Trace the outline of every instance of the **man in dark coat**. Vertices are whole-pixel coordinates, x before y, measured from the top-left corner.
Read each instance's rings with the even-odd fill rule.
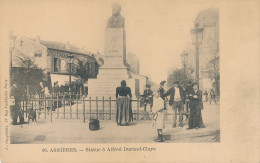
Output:
[[[150,106],[150,113],[152,111],[153,101],[153,93],[151,89],[150,90],[151,85],[149,84],[147,84],[146,86],[146,90],[145,88],[143,95],[144,99],[144,111],[146,111],[146,107],[148,103]]]
[[[189,128],[186,129],[191,129],[196,128],[196,129],[200,128],[203,122],[202,121],[201,111],[203,108],[202,95],[202,91],[198,89],[198,84],[196,83],[193,84],[193,89],[189,92],[190,108]]]
[[[169,89],[163,96],[164,97],[171,95],[170,96],[169,105],[172,106],[173,112],[174,112],[173,119],[173,126],[171,127],[175,128],[176,127],[177,111],[178,109],[179,115],[179,126],[182,127],[183,127],[183,115],[185,99],[185,92],[184,92],[182,87],[179,86],[179,82],[177,80],[175,83],[174,81],[174,86]]]
[[[13,121],[12,123],[15,124],[17,124],[17,120],[20,110],[20,104],[22,96],[21,90],[19,89],[18,88],[16,84],[17,83],[14,83],[11,88],[10,95],[11,95],[11,99],[15,101],[14,102],[10,107],[10,111],[11,117]]]

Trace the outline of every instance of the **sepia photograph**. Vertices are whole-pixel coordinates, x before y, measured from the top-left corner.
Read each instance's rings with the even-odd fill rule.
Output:
[[[27,8],[33,9],[30,12],[15,16],[23,21],[34,13],[31,21],[37,24],[29,23],[24,24],[22,30],[17,25],[10,33],[10,78],[11,86],[10,95],[13,102],[10,108],[12,123],[10,131],[10,143],[15,144],[77,143],[134,143],[157,142],[174,143],[180,142],[191,143],[215,143],[220,142],[220,127],[219,110],[220,102],[219,43],[219,12],[217,6],[200,6],[192,13],[181,15],[182,10],[171,10],[163,11],[161,7],[148,6],[145,11],[140,7],[128,5],[123,6],[119,3],[112,3],[96,4],[91,1],[82,2],[82,8],[77,6],[78,12],[70,14],[67,10],[61,10],[62,17],[48,17],[49,11],[37,12],[38,4],[25,5],[17,10],[17,14]],[[94,12],[98,12],[98,6],[108,12],[100,14],[92,12],[92,16],[84,13],[95,6]],[[143,11],[143,16],[136,17],[137,13]],[[173,6],[183,4],[177,3],[168,3]],[[187,9],[193,7],[193,5],[187,5]],[[71,15],[67,20],[65,14]],[[73,3],[70,11],[74,11]],[[38,26],[41,20],[42,26]],[[151,21],[152,17],[156,21]]]
[[[188,160],[196,162],[217,162],[221,159],[228,162],[245,160],[247,152],[239,156],[238,145],[257,146],[257,143],[248,144],[250,140],[245,140],[247,135],[254,136],[253,142],[257,142],[255,138],[259,135],[251,133],[254,131],[258,132],[258,123],[257,114],[248,108],[259,108],[259,87],[257,74],[260,63],[254,63],[260,48],[249,48],[249,44],[255,47],[259,45],[260,35],[256,32],[260,24],[257,20],[260,12],[257,1],[239,3],[235,0],[228,2],[213,0],[191,0],[135,1],[126,0],[112,1],[94,0],[14,1],[2,1],[0,19],[3,23],[0,29],[2,35],[0,51],[3,57],[1,61],[1,126],[2,150],[8,154],[8,159],[15,161],[9,156],[23,149],[27,152],[22,158],[34,160],[43,156],[45,161],[63,162],[80,160],[77,156],[85,159],[89,156],[101,154],[107,157],[97,159],[92,162],[130,162],[122,159],[124,156],[136,158],[135,162],[163,162],[160,157],[179,153],[176,158],[170,158],[171,162],[184,162]],[[258,159],[253,151],[250,155],[253,162]],[[33,150],[37,154],[31,158],[26,158]],[[216,153],[211,160],[209,153]],[[110,160],[105,160],[109,156],[114,158]],[[246,40],[246,45],[240,42]],[[256,79],[251,81],[250,76]]]

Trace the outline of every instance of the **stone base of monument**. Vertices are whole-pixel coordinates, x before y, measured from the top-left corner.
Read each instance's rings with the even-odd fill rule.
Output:
[[[122,80],[126,80],[127,86],[131,88],[133,102],[132,103],[132,107],[135,111],[137,108],[137,104],[136,99],[137,100],[135,93],[135,87],[136,83],[135,79],[130,78],[129,79],[127,75],[123,75],[122,73],[121,77],[115,68],[114,73],[102,74],[105,73],[101,71],[106,71],[108,70],[102,68],[100,73],[97,79],[89,79],[88,82],[88,95],[87,100],[91,99],[91,109],[96,110],[102,110],[104,107],[104,110],[110,109],[110,107],[113,112],[115,112],[116,106],[116,88],[120,86]],[[139,103],[138,103],[139,106],[141,104]],[[90,104],[88,104],[89,106],[90,108]]]

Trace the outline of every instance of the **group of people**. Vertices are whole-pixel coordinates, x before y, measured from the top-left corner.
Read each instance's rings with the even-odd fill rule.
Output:
[[[177,116],[177,112],[179,112],[179,126],[182,127],[184,126],[183,121],[184,106],[185,102],[188,103],[188,108],[189,106],[190,112],[188,126],[187,130],[194,129],[205,128],[205,125],[203,123],[201,111],[203,108],[202,96],[202,92],[198,88],[198,84],[193,82],[192,87],[184,89],[180,86],[178,81],[175,81],[173,87],[172,87],[166,91],[165,86],[166,81],[162,81],[160,84],[160,87],[157,92],[158,92],[160,96],[155,96],[156,100],[154,100],[154,107],[153,111],[155,124],[158,131],[158,138],[155,140],[162,143],[163,139],[162,134],[162,130],[165,126],[164,125],[165,118],[164,117],[164,110],[166,110],[166,105],[167,101],[168,101],[174,113],[173,116],[173,122],[172,126],[174,129],[177,125],[176,126]],[[163,99],[164,103],[164,109],[159,109],[155,107],[157,107],[161,105],[162,104],[155,104],[159,101],[162,101]],[[157,114],[160,112],[162,118],[158,118]],[[168,99],[168,96],[170,96],[169,100]],[[162,99],[162,100],[157,100],[159,99],[157,98]],[[159,124],[161,125],[157,125],[157,123]]]
[[[157,139],[155,141],[159,142],[163,141],[162,131],[165,126],[165,115],[164,113],[167,108],[167,104],[168,102],[174,113],[173,116],[173,122],[172,126],[173,128],[177,127],[177,111],[179,114],[179,126],[182,127],[184,126],[183,121],[184,105],[187,104],[190,110],[188,126],[187,130],[194,129],[205,128],[202,118],[201,110],[203,109],[203,103],[202,99],[203,93],[198,87],[198,83],[193,83],[189,88],[183,89],[180,85],[178,81],[174,82],[174,86],[167,90],[166,89],[166,81],[160,81],[160,87],[153,91],[150,89],[150,85],[147,85],[143,95],[144,99],[144,108],[145,112],[148,104],[150,107],[150,112],[153,117],[153,126],[157,129],[158,135]],[[121,81],[121,86],[116,88],[117,107],[116,110],[116,121],[119,126],[123,125],[122,124],[122,120],[125,120],[125,125],[129,125],[129,124],[133,119],[131,103],[132,94],[130,88],[126,86],[126,81]]]

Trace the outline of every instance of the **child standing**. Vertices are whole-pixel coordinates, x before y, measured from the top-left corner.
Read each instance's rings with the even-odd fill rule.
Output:
[[[160,96],[162,95],[164,91],[164,87],[165,81],[164,81],[159,84],[161,84],[160,88],[156,91],[154,95],[154,99],[153,104],[154,104],[152,112],[153,116],[153,125],[157,130],[158,134],[158,138],[154,141],[159,142],[163,142],[163,138],[162,131],[165,126],[165,119],[164,110],[166,109],[165,106],[165,102],[163,98]]]

